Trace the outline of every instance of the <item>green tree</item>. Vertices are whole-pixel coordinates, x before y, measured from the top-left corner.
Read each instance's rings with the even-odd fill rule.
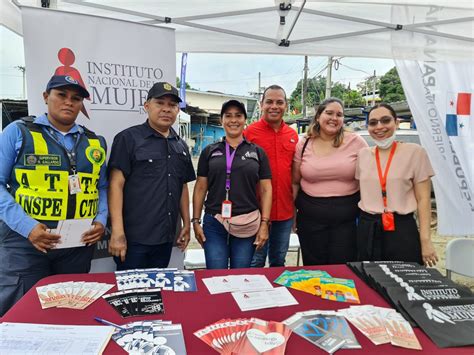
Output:
[[[326,78],[322,76],[312,78],[308,79],[307,104],[308,107],[315,106],[324,100],[325,96],[326,86]],[[296,87],[291,94],[289,100],[290,110],[297,109],[300,113],[302,107],[301,100],[303,80],[299,80]],[[331,96],[340,98],[342,101],[344,98],[344,94],[349,91],[342,83],[337,82],[333,82],[331,90]]]
[[[179,90],[180,86],[180,78],[178,77],[176,77],[176,86]],[[189,84],[187,81],[185,84],[185,88],[187,89],[194,90]]]
[[[364,106],[365,102],[365,101],[361,94],[356,90],[347,90],[343,95],[343,100],[346,107]]]
[[[396,67],[394,67],[387,72],[387,73],[383,75],[380,79],[379,95],[382,100],[389,103],[394,102],[407,100],[406,99],[404,92]]]

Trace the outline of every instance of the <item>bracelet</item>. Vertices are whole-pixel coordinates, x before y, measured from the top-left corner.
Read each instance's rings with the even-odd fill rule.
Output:
[[[191,221],[192,224],[199,223],[197,224],[201,224],[202,220],[201,222],[201,219],[197,218],[192,218]]]

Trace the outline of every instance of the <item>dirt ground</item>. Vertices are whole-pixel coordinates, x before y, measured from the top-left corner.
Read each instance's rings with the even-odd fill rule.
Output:
[[[446,245],[451,238],[441,236],[437,234],[436,228],[432,228],[432,239],[439,258],[440,259],[436,267],[444,276],[446,274],[445,265],[445,255]],[[466,277],[459,275],[453,274],[453,280],[463,285],[469,286],[471,290],[474,291],[474,279]],[[286,260],[286,266],[297,266],[297,253],[293,252],[288,252]],[[188,248],[193,249],[197,249],[201,247],[194,237],[192,230],[191,232],[191,241]],[[191,195],[194,187],[194,182],[189,184],[189,189]],[[193,158],[193,164],[197,170],[197,162],[198,158]]]

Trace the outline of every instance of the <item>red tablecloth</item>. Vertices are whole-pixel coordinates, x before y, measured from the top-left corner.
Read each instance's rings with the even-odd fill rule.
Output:
[[[234,274],[265,274],[271,282],[285,270],[295,270],[299,268],[290,268],[241,269],[235,270],[200,270],[195,272],[198,291],[181,293],[166,291],[162,292],[165,312],[162,316],[132,317],[125,320],[103,299],[98,300],[84,310],[75,310],[54,308],[42,310],[34,287],[0,320],[4,322],[15,322],[76,325],[97,325],[93,317],[100,317],[118,324],[122,324],[138,320],[153,319],[163,319],[182,324],[186,346],[188,354],[210,354],[217,353],[192,334],[193,332],[223,318],[245,318],[256,317],[266,320],[282,321],[297,312],[313,309],[328,310],[335,310],[349,307],[351,304],[325,300],[300,291],[289,289],[299,303],[299,305],[244,312],[240,310],[230,293],[215,295],[210,295],[201,278]],[[354,279],[361,303],[385,307],[390,307],[379,295],[361,280],[345,265],[329,265],[327,266],[304,267],[308,269],[317,269],[324,270],[334,277]],[[338,354],[370,353],[383,354],[419,354],[419,351],[395,347],[389,344],[376,346],[355,328],[351,326],[363,349],[357,350],[338,350]],[[65,281],[90,281],[115,283],[114,273],[103,273],[101,274],[86,274],[56,275],[40,280],[36,286]],[[474,347],[440,349],[417,327],[415,331],[425,353],[434,354],[474,354]],[[286,354],[302,355],[312,353],[326,353],[296,334],[292,334],[288,342]],[[105,351],[106,354],[120,354],[125,353],[114,341],[110,341]],[[117,290],[115,286],[110,292]]]

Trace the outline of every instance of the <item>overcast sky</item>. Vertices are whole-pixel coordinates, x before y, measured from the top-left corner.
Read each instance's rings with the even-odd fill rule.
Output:
[[[187,72],[187,82],[194,88],[202,90],[220,91],[228,94],[245,95],[258,90],[258,73],[261,72],[261,85],[265,87],[274,84],[281,85],[290,96],[303,74],[304,57],[300,56],[259,55],[237,54],[212,54],[190,53],[188,57]],[[23,38],[0,25],[0,98],[21,99],[23,95],[22,90],[22,73],[15,67],[24,65]],[[339,81],[345,84],[351,83],[351,88],[355,88],[356,84],[376,71],[378,75],[382,75],[394,66],[393,60],[381,59],[353,58],[345,57],[340,60],[339,70],[333,70],[333,82]],[[309,77],[326,74],[327,57],[309,57]],[[176,72],[179,76],[181,61],[181,53],[176,55]]]

